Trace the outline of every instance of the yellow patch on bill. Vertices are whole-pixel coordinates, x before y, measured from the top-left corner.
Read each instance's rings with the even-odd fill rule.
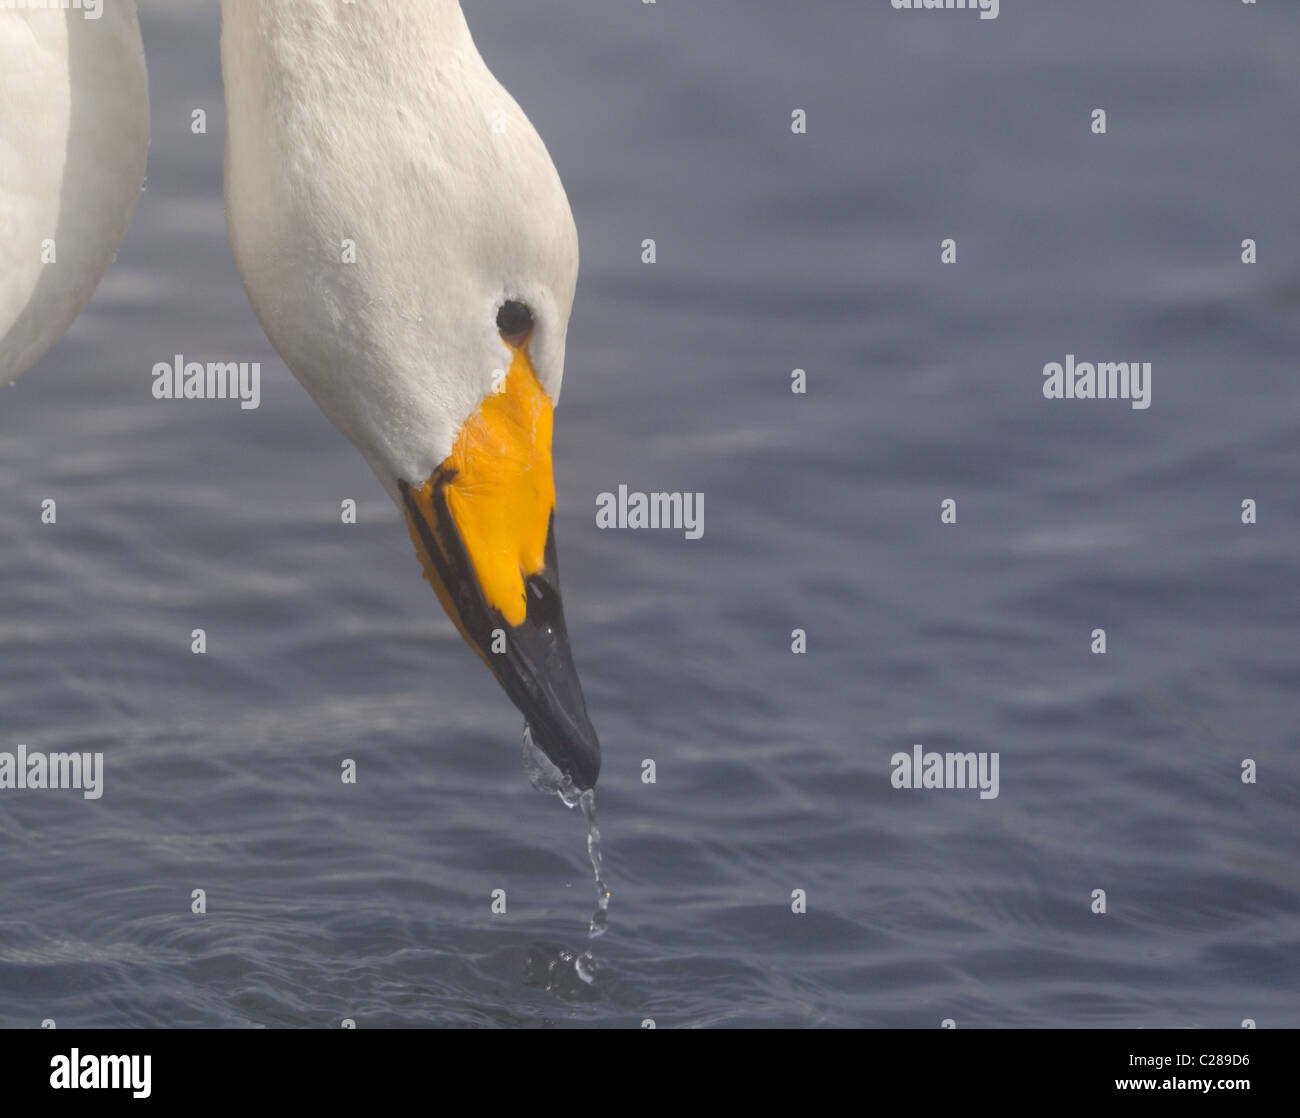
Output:
[[[418,506],[431,512],[433,487],[439,483],[485,601],[512,626],[522,625],[527,613],[525,578],[544,568],[546,542],[555,499],[551,454],[554,407],[540,386],[525,348],[512,347],[513,358],[501,391],[488,396],[460,429],[451,453],[416,496]],[[442,603],[460,624],[442,589],[432,578]]]

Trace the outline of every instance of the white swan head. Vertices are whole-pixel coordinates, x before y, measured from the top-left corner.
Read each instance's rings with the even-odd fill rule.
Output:
[[[461,633],[480,654],[529,721],[536,744],[582,789],[595,784],[600,752],[570,655],[560,600],[553,531],[554,492],[550,456],[552,409],[559,396],[578,264],[577,232],[563,186],[540,137],[479,56],[456,0],[373,0],[353,6],[329,0],[223,0],[223,47],[228,123],[226,186],[231,240],[250,298],[274,346],[331,420],[361,450],[405,515],[429,580]]]

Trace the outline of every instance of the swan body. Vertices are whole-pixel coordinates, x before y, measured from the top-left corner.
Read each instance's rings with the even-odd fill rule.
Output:
[[[102,6],[0,9],[0,383],[10,382],[41,359],[64,334],[94,292],[125,237],[145,177],[150,121],[145,59],[134,0],[103,0]]]

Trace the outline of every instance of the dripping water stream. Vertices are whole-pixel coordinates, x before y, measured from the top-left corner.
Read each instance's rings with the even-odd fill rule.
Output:
[[[596,904],[589,922],[588,939],[593,941],[607,930],[611,894],[604,880],[600,833],[597,821],[594,789],[578,790],[569,777],[561,772],[532,741],[530,728],[525,724],[522,757],[524,770],[534,788],[548,794],[556,794],[568,808],[580,807],[587,824],[587,849],[595,886]],[[590,985],[595,982],[598,968],[591,947],[580,955],[564,949],[548,968],[552,974],[559,965],[572,965],[573,973],[584,983]]]

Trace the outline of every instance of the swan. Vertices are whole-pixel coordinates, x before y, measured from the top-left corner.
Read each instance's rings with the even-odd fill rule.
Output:
[[[571,789],[588,790],[596,783],[601,757],[566,634],[556,556],[551,443],[578,267],[578,235],[562,182],[538,133],[477,52],[458,0],[223,0],[221,47],[227,111],[225,186],[228,229],[237,265],[256,315],[278,353],[329,419],[366,459],[403,515],[426,577],[460,634],[481,657],[526,719],[528,735]]]
[[[6,6],[0,10],[0,383],[9,383],[40,360],[58,342],[90,299],[126,235],[145,177],[150,125],[146,66],[135,0],[76,0],[63,6],[54,0],[46,8]]]

